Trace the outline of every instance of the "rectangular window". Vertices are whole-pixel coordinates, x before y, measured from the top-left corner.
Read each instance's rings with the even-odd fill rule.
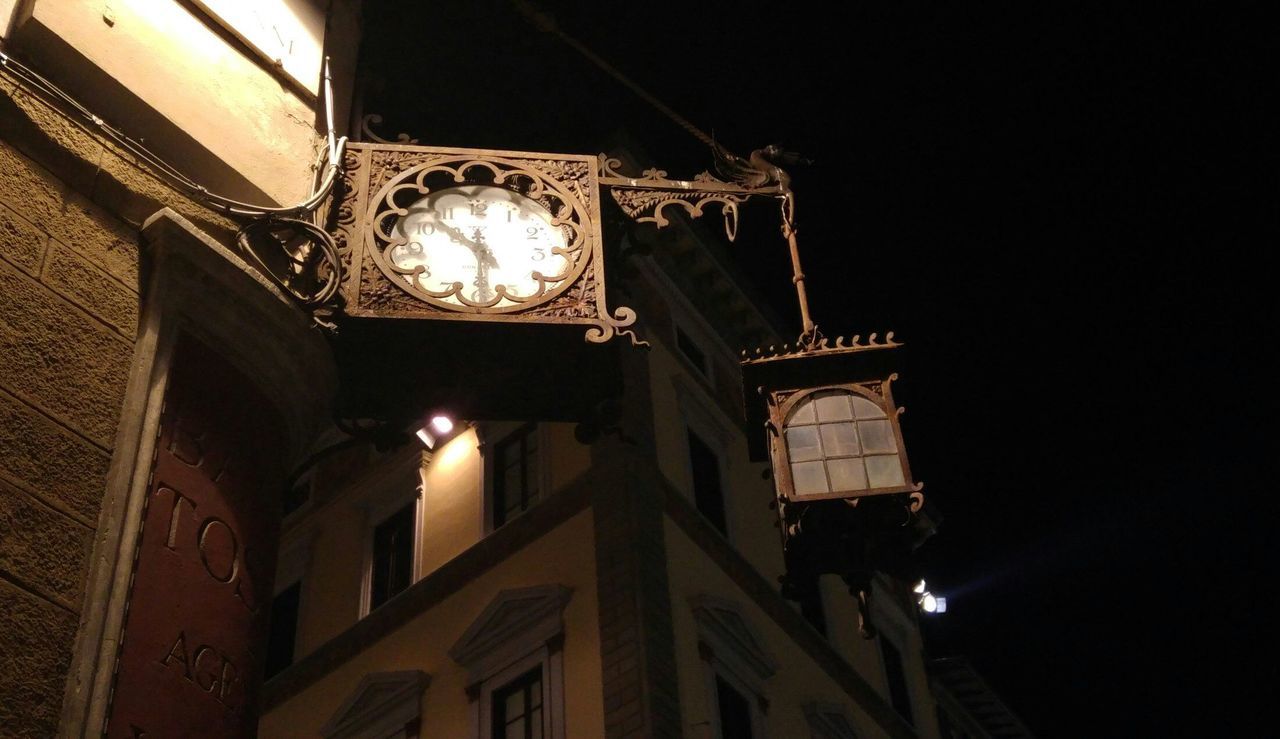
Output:
[[[687,433],[695,502],[697,509],[723,534],[727,534],[723,492],[721,483],[719,458],[705,442],[691,430]]]
[[[526,510],[538,501],[540,494],[537,433],[537,425],[529,424],[496,445],[494,455],[494,478],[493,525],[496,529]]]
[[[312,478],[309,473],[307,476],[297,482],[287,491],[283,497],[283,516],[288,516],[303,507],[308,501],[311,494],[312,482]]]
[[[752,739],[751,707],[747,699],[720,676],[716,674],[716,693],[721,739]]]
[[[270,622],[265,665],[265,678],[271,678],[293,663],[298,620],[300,608],[301,581],[299,580],[277,594],[271,604]]]
[[[682,354],[692,363],[702,375],[709,377],[709,370],[706,355],[693,339],[686,333],[678,327],[676,327],[676,334],[677,346]]]
[[[540,665],[492,694],[492,738],[497,739],[543,739],[542,670]]]
[[[813,588],[802,593],[799,603],[799,608],[802,615],[822,636],[827,636],[827,627],[824,610],[820,582],[815,582]]]
[[[879,639],[889,691],[891,705],[908,724],[913,724],[912,710],[910,696],[905,674],[901,653],[891,641],[881,634]]]
[[[392,597],[406,589],[412,583],[415,525],[416,501],[412,501],[396,512],[374,528],[372,546],[372,564],[370,598],[370,610],[376,609]]]

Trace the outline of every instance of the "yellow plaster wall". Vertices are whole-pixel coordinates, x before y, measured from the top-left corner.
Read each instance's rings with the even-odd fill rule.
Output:
[[[483,461],[477,448],[478,440],[474,429],[468,429],[439,449],[424,472],[421,538],[419,551],[420,572],[424,577],[483,538],[483,494],[482,483]]]
[[[766,465],[749,461],[744,435],[736,425],[716,407],[712,398],[705,393],[703,405],[709,413],[721,413],[718,420],[729,442],[722,452],[722,478],[730,543],[767,578],[774,579],[784,572],[777,530],[773,525],[777,515],[768,507],[773,495],[772,482],[760,477]],[[655,418],[655,438],[660,469],[667,478],[692,501],[693,497],[685,417],[673,377],[681,374],[687,381],[686,385],[701,387],[702,380],[692,375],[666,344],[657,340],[649,353],[651,385]],[[715,439],[708,439],[703,439],[714,444]]]
[[[705,664],[699,655],[697,645],[697,628],[690,605],[690,598],[705,594],[734,602],[767,644],[771,654],[778,664],[778,671],[765,685],[769,708],[765,718],[767,735],[773,737],[805,737],[811,734],[801,706],[810,702],[834,703],[845,707],[853,718],[860,737],[887,736],[814,661],[796,647],[787,635],[762,611],[670,520],[665,520],[665,534],[668,551],[673,623],[684,735],[692,739],[710,739],[714,696],[708,694],[705,678]]]
[[[387,485],[412,484],[402,476],[381,474],[376,467],[366,471],[345,489],[286,531],[286,547],[297,541],[310,540],[311,561],[304,575],[295,658],[301,658],[358,621],[364,577],[367,518],[365,511],[370,500],[388,493]],[[484,538],[484,463],[475,429],[469,427],[437,450],[422,472],[422,500],[420,508],[419,577],[425,577]],[[547,449],[542,459],[549,468],[553,492],[572,482],[590,466],[590,450],[573,439],[573,424],[546,424]],[[376,464],[394,466],[402,463],[397,455]]]
[[[232,45],[210,26],[214,23],[176,0],[34,0],[30,13],[12,35],[43,72],[96,108],[99,114],[135,137],[144,135],[181,169],[194,161],[179,150],[184,133],[258,189],[280,202],[301,201],[310,186],[310,169],[318,149],[314,104],[301,98],[246,53]],[[103,91],[85,83],[88,76],[53,45],[58,38],[91,65],[141,100],[154,116],[122,100],[99,97]],[[236,188],[236,182],[212,171],[188,173],[213,189]],[[171,125],[156,125],[154,115]]]
[[[579,443],[574,436],[575,424],[569,423],[546,423],[550,454],[550,483],[552,491],[558,491],[574,481],[588,470],[591,464],[591,456],[590,447]]]
[[[579,514],[482,575],[432,609],[377,642],[323,678],[262,717],[258,734],[265,738],[314,736],[367,672],[418,669],[431,674],[431,683],[423,696],[421,737],[464,737],[472,735],[472,707],[465,693],[466,673],[447,656],[447,651],[500,590],[555,583],[573,588],[573,595],[565,609],[564,669],[567,736],[572,737],[604,737],[601,662],[599,654],[592,516],[589,510]]]
[[[881,659],[876,641],[862,638],[858,629],[859,616],[856,601],[848,592],[843,582],[838,576],[826,575],[821,578],[820,586],[823,592],[823,602],[828,628],[828,641],[845,660],[850,664],[874,687],[883,695],[888,695]]]

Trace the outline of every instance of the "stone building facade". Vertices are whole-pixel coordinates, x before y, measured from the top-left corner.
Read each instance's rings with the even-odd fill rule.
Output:
[[[338,379],[329,346],[304,312],[235,250],[237,223],[146,163],[101,124],[124,131],[214,191],[251,202],[296,203],[309,191],[323,141],[317,54],[333,59],[339,133],[345,131],[360,35],[357,3],[283,0],[258,4],[272,17],[237,14],[235,2],[168,0],[24,0],[0,2],[5,61],[0,67],[0,657],[0,727],[13,736],[490,736],[503,725],[526,736],[850,737],[939,735],[913,604],[903,583],[878,582],[881,642],[859,638],[854,600],[834,582],[803,613],[777,593],[782,566],[763,466],[748,459],[735,351],[744,331],[767,334],[775,330],[690,227],[664,232],[620,288],[641,316],[652,350],[619,352],[624,395],[617,432],[582,441],[571,424],[530,419],[459,419],[455,435],[437,449],[356,447],[326,458],[284,494],[288,473],[341,438],[326,415]],[[407,540],[410,563],[388,564]],[[50,93],[67,92],[97,118]]]

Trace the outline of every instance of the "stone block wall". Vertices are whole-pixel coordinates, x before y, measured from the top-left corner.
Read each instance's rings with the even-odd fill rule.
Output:
[[[188,214],[200,225],[225,238],[232,224],[185,198],[131,162],[129,156],[61,112],[30,95],[0,69],[0,725],[5,736],[55,736],[85,592],[88,558],[97,526],[139,320],[139,223],[164,205]]]

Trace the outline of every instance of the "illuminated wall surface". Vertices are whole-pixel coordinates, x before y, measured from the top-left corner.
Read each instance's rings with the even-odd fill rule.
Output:
[[[671,262],[646,257],[632,287],[654,348],[628,355],[626,434],[582,444],[572,424],[458,420],[454,434],[429,452],[416,443],[383,453],[359,446],[324,458],[284,497],[249,493],[238,460],[266,454],[253,490],[271,490],[308,455],[341,439],[322,413],[335,382],[323,342],[294,305],[252,278],[230,249],[237,224],[172,188],[86,122],[32,94],[9,68],[0,68],[0,661],[0,733],[16,736],[234,736],[396,736],[622,736],[939,736],[914,613],[900,583],[879,582],[877,618],[902,666],[889,665],[881,644],[857,636],[856,607],[840,582],[823,580],[824,635],[776,594],[782,560],[762,464],[748,462],[733,341],[694,305]],[[5,50],[220,193],[257,201],[292,202],[306,195],[322,139],[316,120],[320,50],[334,57],[340,128],[345,128],[358,27],[356,3],[99,0],[0,2]],[[183,398],[214,396],[212,430],[184,431]],[[235,432],[233,422],[273,431],[270,443]],[[702,250],[691,231],[676,227],[682,250]],[[198,362],[186,341],[218,359]],[[912,726],[899,718],[904,694]]]

